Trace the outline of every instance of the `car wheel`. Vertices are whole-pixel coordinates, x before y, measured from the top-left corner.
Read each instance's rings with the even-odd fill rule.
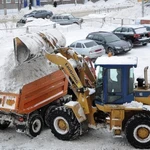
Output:
[[[49,19],[50,17],[50,15],[47,15],[46,18]]]
[[[113,57],[115,54],[115,53],[113,49],[112,48],[108,48],[107,54],[111,54]]]
[[[145,46],[148,44],[146,43],[141,44],[144,46]]]
[[[132,48],[133,48],[133,42],[130,40],[127,41],[130,43]]]

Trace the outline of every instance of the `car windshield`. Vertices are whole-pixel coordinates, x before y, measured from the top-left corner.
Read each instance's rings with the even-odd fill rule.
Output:
[[[28,14],[32,14],[38,12],[35,10],[30,13]]]
[[[85,43],[85,46],[88,48],[95,46],[97,46],[97,43],[93,41],[92,41]]]
[[[112,43],[110,42],[120,41],[120,38],[113,34],[111,34],[104,36],[104,37],[106,41],[106,43]]]

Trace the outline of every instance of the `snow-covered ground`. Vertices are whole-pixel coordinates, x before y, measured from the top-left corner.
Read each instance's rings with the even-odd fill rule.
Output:
[[[41,134],[35,138],[32,139],[26,135],[22,134],[16,132],[14,127],[10,126],[7,130],[0,131],[0,150],[84,150],[82,149],[89,150],[130,150],[134,149],[127,141],[125,137],[119,138],[114,138],[112,133],[108,130],[110,129],[103,128],[96,130],[90,129],[89,132],[83,135],[79,139],[72,141],[63,141],[56,139],[48,128],[44,128]],[[113,11],[105,14],[105,16],[115,16],[127,18],[133,18],[142,17],[141,4],[134,0],[109,0],[105,2],[101,0],[96,3],[88,2],[87,4],[81,5],[77,4],[76,7],[74,4],[64,5],[60,5],[56,8],[50,5],[44,6],[44,8],[50,9],[55,12],[69,12],[87,10],[91,10],[97,8],[108,8],[129,5],[133,7],[117,12]],[[26,27],[22,28],[10,30],[0,30],[0,75],[1,73],[0,79],[1,83],[0,87],[4,87],[2,85],[9,86],[12,91],[13,79],[13,75],[19,76],[19,71],[15,69],[12,75],[12,70],[14,58],[13,51],[13,38],[21,35],[26,34]],[[67,44],[68,45],[76,40],[83,39],[87,36],[87,34],[94,31],[103,30],[111,31],[119,25],[109,24],[104,24],[101,29],[96,23],[83,23],[81,29],[78,25],[66,26],[61,27],[58,24],[57,29],[63,33],[66,38]],[[150,47],[150,43],[146,46],[137,46],[132,49],[129,53],[122,55],[117,56],[119,57],[130,56],[134,56],[138,58],[138,66],[135,70],[135,78],[139,77],[143,77],[144,67],[149,65],[150,53],[149,54]],[[48,21],[46,19],[44,24],[44,20],[41,25],[46,24],[46,27],[41,27],[31,28],[30,32],[33,30],[46,30]],[[21,16],[25,13],[29,12],[28,8],[24,8],[26,9],[22,9],[20,13],[15,14],[15,16]],[[10,23],[4,25],[0,24],[0,28],[6,29],[6,26],[14,26]],[[150,11],[149,8],[146,8],[145,15],[150,15]],[[90,16],[95,17],[104,15],[104,14],[91,14]],[[32,72],[32,77],[37,77],[37,73],[36,75],[35,72]],[[5,81],[9,79],[8,78],[12,79],[10,83]],[[6,17],[10,18],[13,16],[10,14]],[[42,76],[47,73],[40,72],[38,73],[42,73]],[[25,71],[23,75],[27,78]],[[0,15],[1,18],[4,18],[4,15]],[[33,21],[32,26],[36,25]],[[20,78],[20,82],[23,83],[23,82]],[[37,8],[42,10],[43,8]]]

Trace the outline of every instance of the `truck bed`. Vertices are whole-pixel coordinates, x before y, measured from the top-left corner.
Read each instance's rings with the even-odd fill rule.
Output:
[[[0,110],[10,112],[8,111],[13,111],[20,114],[27,114],[36,110],[54,101],[67,94],[68,85],[68,81],[62,71],[58,70],[58,71],[52,73],[46,76],[32,82],[28,84],[24,85],[20,93],[20,94],[0,92]]]

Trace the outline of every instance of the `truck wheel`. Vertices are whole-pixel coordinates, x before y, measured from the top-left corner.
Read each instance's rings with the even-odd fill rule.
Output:
[[[5,121],[2,123],[0,123],[0,129],[3,130],[7,128],[9,128],[7,127],[11,124],[10,123],[9,121]]]
[[[149,149],[150,147],[150,117],[148,115],[144,114],[137,114],[135,115],[129,119],[127,123],[125,128],[126,132],[126,137],[130,144],[136,148],[145,149]]]
[[[51,120],[50,115],[52,111],[53,110],[58,106],[54,105],[50,105],[46,110],[44,117],[44,121],[46,126],[50,128],[50,118]]]
[[[34,137],[35,137],[41,133],[43,126],[43,120],[41,116],[42,115],[37,114],[33,114],[33,116],[32,114],[29,120],[29,135],[33,136]]]
[[[50,123],[51,131],[54,135],[56,137],[59,139],[64,140],[71,140],[77,138],[80,134],[80,125],[71,109],[67,108],[63,106],[61,106],[57,108],[51,113],[50,119]]]

